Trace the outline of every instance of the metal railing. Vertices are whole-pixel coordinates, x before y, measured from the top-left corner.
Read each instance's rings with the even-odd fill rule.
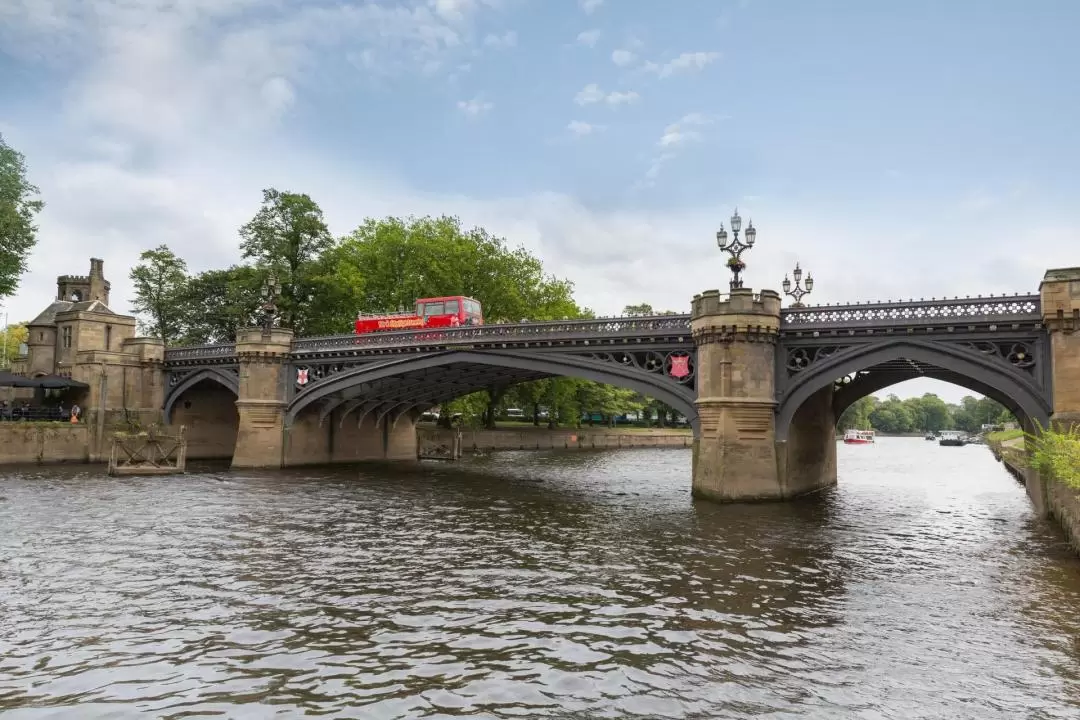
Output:
[[[1041,302],[1038,294],[1018,295],[1011,296],[918,300],[795,307],[784,308],[781,312],[781,325],[783,329],[851,328],[944,325],[953,325],[977,322],[1029,322],[1041,320]]]
[[[31,407],[25,408],[16,406],[14,407],[0,407],[0,422],[32,421],[37,422],[59,422],[70,423],[71,413],[70,408],[64,408],[62,412],[59,408],[51,407]]]
[[[346,348],[352,349],[370,347],[404,347],[428,344],[454,345],[496,342],[559,340],[598,340],[684,334],[690,333],[690,315],[662,315],[655,316],[605,318],[582,320],[540,321],[519,323],[357,334],[351,334],[299,339],[293,343],[293,352],[299,354]]]
[[[169,349],[165,350],[165,362],[171,362],[194,359],[202,359],[220,357],[230,357],[236,355],[236,348],[235,343],[189,346]]]

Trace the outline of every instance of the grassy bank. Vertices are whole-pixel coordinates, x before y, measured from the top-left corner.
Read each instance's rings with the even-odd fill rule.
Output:
[[[1023,438],[1025,434],[1023,430],[1019,429],[1014,429],[1012,430],[1008,430],[990,433],[986,437],[988,443],[1003,443],[1018,439]]]

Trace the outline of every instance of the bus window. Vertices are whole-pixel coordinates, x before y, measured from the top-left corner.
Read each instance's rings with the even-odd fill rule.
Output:
[[[444,315],[443,302],[433,302],[431,303],[427,303],[425,307],[425,316]]]
[[[445,303],[445,308],[444,313],[450,315],[459,315],[459,303],[457,299],[453,300],[447,300]]]
[[[479,317],[481,314],[480,304],[474,300],[467,299],[464,301],[465,305],[465,310],[466,314]]]

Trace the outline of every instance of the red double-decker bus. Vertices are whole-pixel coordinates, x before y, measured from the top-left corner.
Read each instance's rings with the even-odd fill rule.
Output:
[[[443,328],[483,324],[482,308],[479,302],[474,299],[462,296],[417,299],[413,310],[394,313],[360,313],[355,322],[355,332],[359,334],[429,328]]]

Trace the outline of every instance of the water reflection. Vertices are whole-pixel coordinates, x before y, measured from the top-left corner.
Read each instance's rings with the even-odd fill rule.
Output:
[[[229,473],[214,468],[176,479],[109,479],[87,468],[23,469],[0,480],[0,714],[10,718],[227,716],[428,717],[1074,717],[1079,713],[1080,561],[1063,551],[1059,534],[1033,519],[1021,490],[983,448],[943,448],[920,441],[884,439],[871,448],[841,448],[840,487],[825,495],[781,505],[719,506],[689,500],[687,450],[494,454],[460,466],[429,464],[419,470],[312,469],[277,473]]]

